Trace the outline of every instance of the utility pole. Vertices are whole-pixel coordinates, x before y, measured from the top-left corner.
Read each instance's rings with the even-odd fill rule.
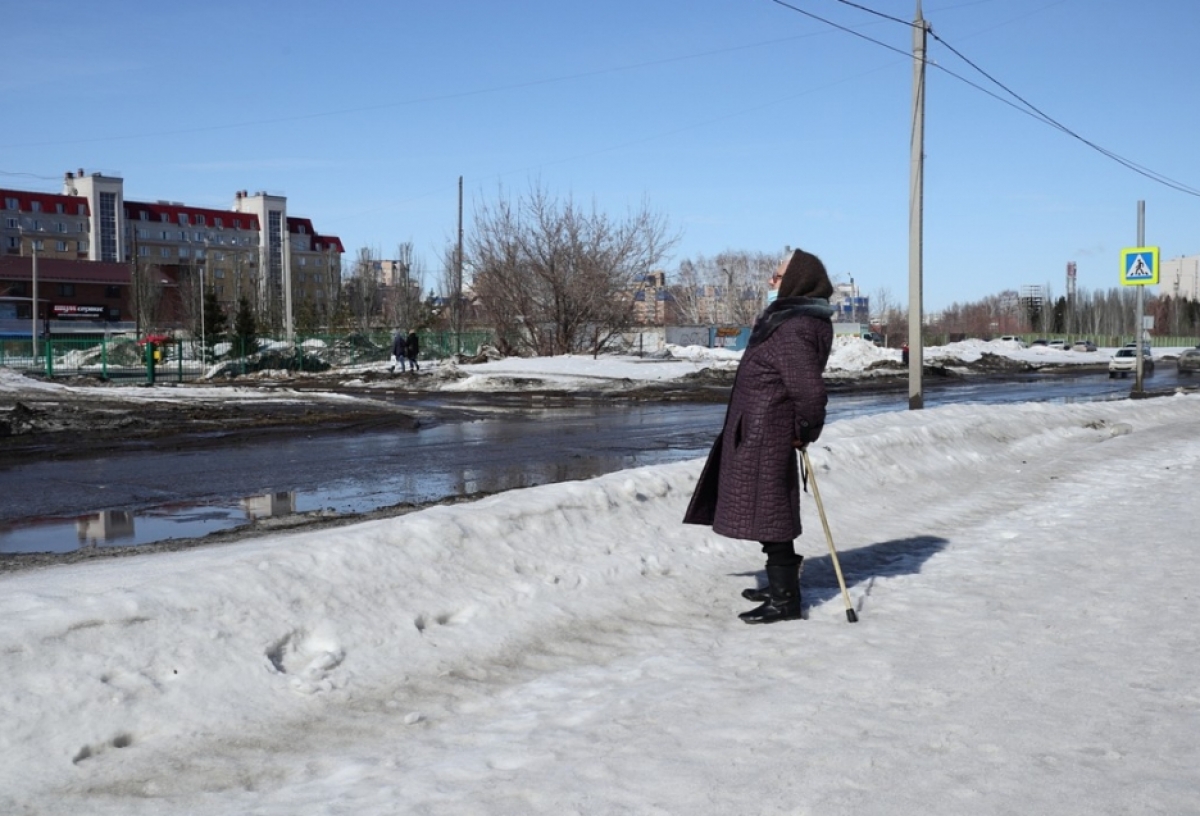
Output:
[[[286,222],[286,217],[284,215],[282,229],[283,235],[282,258],[283,268],[282,272],[285,328],[286,339],[289,345],[294,345],[294,327],[291,259],[291,241]]]
[[[32,264],[31,268],[32,286],[32,303],[31,316],[32,320],[31,335],[31,341],[33,364],[36,369],[38,361],[38,334],[39,324],[38,275],[38,246],[36,236],[32,241]]]
[[[923,319],[923,161],[925,88],[925,53],[928,24],[923,18],[920,0],[916,0],[916,16],[913,26],[913,127],[911,137],[910,180],[909,320],[908,334],[909,362],[909,409],[914,410],[923,409],[923,341],[922,337]]]
[[[206,237],[203,263],[200,267],[200,309],[201,331],[201,364],[200,369],[202,377],[207,361],[205,304],[206,296],[206,273],[212,256],[210,242]]]
[[[1143,391],[1143,378],[1144,374],[1143,361],[1143,343],[1144,285],[1138,285],[1136,295],[1136,319],[1135,323],[1136,339],[1136,349],[1135,385],[1134,391],[1140,395]],[[1145,200],[1139,200],[1137,207],[1137,247],[1145,247]]]
[[[454,321],[456,355],[461,353],[461,337],[463,322],[463,179],[461,175],[458,181],[458,219],[457,242],[455,265],[455,278],[454,309],[452,313]]]

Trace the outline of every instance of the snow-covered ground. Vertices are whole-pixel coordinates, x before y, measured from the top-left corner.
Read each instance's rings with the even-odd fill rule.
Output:
[[[1200,813],[1200,627],[1192,616],[1200,573],[1195,482],[1200,474],[1200,395],[1069,405],[955,406],[834,421],[810,453],[859,623],[848,623],[814,501],[804,497],[805,620],[755,628],[739,622],[740,590],[761,578],[759,547],[679,523],[701,462],[649,467],[324,531],[279,534],[225,546],[4,574],[0,586],[0,814],[112,814],[712,814],[1177,814]],[[572,382],[598,376],[665,377],[694,363],[575,359],[483,364]]]

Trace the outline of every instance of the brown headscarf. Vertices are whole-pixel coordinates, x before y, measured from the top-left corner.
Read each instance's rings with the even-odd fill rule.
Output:
[[[802,250],[795,250],[789,259],[778,289],[777,298],[800,297],[821,298],[828,299],[833,293],[834,289],[823,264],[818,257]]]

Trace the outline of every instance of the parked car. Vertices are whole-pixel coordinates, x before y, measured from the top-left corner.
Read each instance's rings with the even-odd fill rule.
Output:
[[[1076,341],[1071,347],[1072,351],[1089,352],[1093,352],[1097,351],[1097,347],[1095,343],[1089,340],[1082,339]]]
[[[1031,346],[1047,346],[1049,341],[1044,338],[1039,338],[1032,341]]]
[[[1136,371],[1137,357],[1136,348],[1123,347],[1117,350],[1109,362],[1108,369],[1110,379],[1119,376],[1124,377]],[[1143,373],[1151,373],[1154,369],[1154,363],[1149,347],[1142,347]]]
[[[1028,346],[1019,336],[1009,335],[999,337],[999,340],[1007,342],[1015,342],[1019,347],[1024,348]]]
[[[1200,345],[1195,348],[1187,349],[1180,354],[1177,365],[1179,374],[1190,374],[1200,371]]]
[[[1054,350],[1066,350],[1067,346],[1065,341],[1060,339],[1056,339],[1047,341],[1047,348]]]

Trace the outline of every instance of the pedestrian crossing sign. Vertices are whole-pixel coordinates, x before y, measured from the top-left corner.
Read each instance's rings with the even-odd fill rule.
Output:
[[[1122,250],[1121,255],[1121,285],[1157,285],[1159,281],[1159,247],[1136,247]]]

